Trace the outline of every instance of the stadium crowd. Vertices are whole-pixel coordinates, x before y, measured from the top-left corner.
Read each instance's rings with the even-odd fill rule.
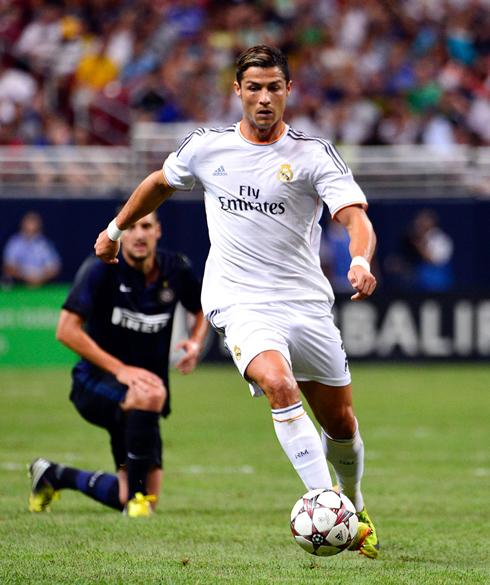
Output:
[[[296,129],[323,136],[342,144],[457,144],[490,145],[490,0],[234,0],[1,0],[0,5],[0,145],[128,144],[131,125],[139,121],[217,123],[225,124],[239,120],[241,108],[232,91],[235,58],[244,48],[264,42],[281,48],[289,57],[294,82],[287,119]]]

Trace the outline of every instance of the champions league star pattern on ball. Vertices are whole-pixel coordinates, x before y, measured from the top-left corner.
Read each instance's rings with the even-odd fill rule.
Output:
[[[357,534],[358,520],[354,506],[347,497],[331,489],[317,489],[309,492],[299,499],[293,508],[291,515],[291,528],[294,538],[301,548],[314,555],[321,556],[332,556],[338,554],[350,546]]]

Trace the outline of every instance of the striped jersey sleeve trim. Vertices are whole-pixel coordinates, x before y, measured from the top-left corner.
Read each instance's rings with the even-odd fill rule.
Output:
[[[205,129],[203,128],[198,128],[187,135],[186,137],[179,148],[176,154],[177,154],[178,157],[182,151],[192,139],[195,135],[200,136],[201,136],[205,133]]]
[[[223,128],[218,127],[207,129],[201,127],[195,130],[188,134],[180,146],[176,153],[177,157],[182,151],[189,143],[195,135],[200,136],[205,135],[206,131],[218,133],[232,132],[236,132],[236,124]]]
[[[236,124],[233,124],[233,125],[223,128],[218,127],[210,128],[209,131],[211,132],[220,133],[231,132],[235,132],[236,130]]]
[[[297,140],[312,141],[320,143],[323,147],[341,173],[342,174],[348,174],[349,171],[348,167],[344,161],[331,141],[324,139],[316,137],[309,136],[301,132],[296,131],[290,128],[288,134],[293,140]]]

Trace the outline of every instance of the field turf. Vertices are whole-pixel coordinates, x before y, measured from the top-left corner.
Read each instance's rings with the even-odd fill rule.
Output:
[[[81,468],[113,471],[105,432],[82,421],[68,400],[69,376],[68,370],[0,370],[0,584],[41,584],[269,584],[490,584],[490,414],[490,366],[434,365],[353,366],[355,404],[366,449],[366,465],[363,488],[368,510],[378,529],[383,553],[375,562],[354,553],[345,553],[329,559],[311,556],[301,550],[290,535],[289,510],[305,490],[276,440],[266,399],[251,399],[247,386],[231,366],[204,366],[187,377],[172,375],[173,413],[162,425],[165,445],[165,477],[160,506],[154,518],[130,520],[76,492],[64,491],[50,513],[32,514],[27,509],[29,486],[25,465],[39,455]]]

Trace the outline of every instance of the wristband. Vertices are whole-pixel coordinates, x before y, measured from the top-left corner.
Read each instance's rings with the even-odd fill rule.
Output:
[[[110,239],[114,242],[115,242],[119,241],[121,237],[124,233],[127,230],[121,230],[117,227],[115,218],[109,224],[107,228],[107,234],[109,238]]]
[[[369,273],[370,271],[370,265],[369,263],[364,257],[360,256],[355,256],[352,260],[350,266],[350,268],[357,265],[361,266],[367,270]]]

